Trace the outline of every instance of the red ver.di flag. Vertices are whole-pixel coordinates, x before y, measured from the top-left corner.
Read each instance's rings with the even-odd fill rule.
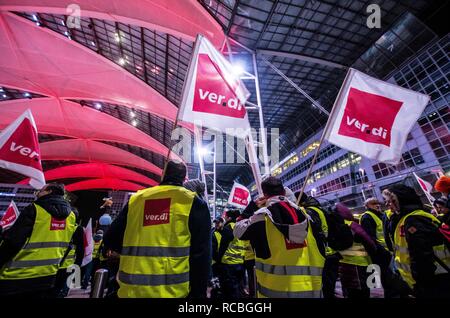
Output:
[[[249,204],[250,200],[250,191],[244,186],[240,184],[235,182],[231,191],[230,196],[228,200],[228,204],[235,206],[239,208],[244,208]]]
[[[393,164],[397,164],[401,158],[402,150],[408,134],[428,103],[429,96],[376,79],[354,69],[350,69],[336,101],[330,118],[329,128],[325,133],[325,138],[331,143],[348,150],[378,161]]]
[[[45,185],[45,179],[42,169],[40,152],[38,140],[38,134],[35,122],[29,109],[18,118],[0,133],[0,168],[2,168],[20,173],[31,178],[29,184],[38,190]]]
[[[4,231],[12,227],[18,218],[20,213],[14,201],[11,201],[11,202],[6,211],[0,220],[0,225]]]
[[[244,105],[250,94],[239,78],[234,74],[232,65],[222,55],[205,37],[199,35],[197,39],[184,87],[180,112],[179,119],[183,121],[192,123],[217,130],[218,131],[243,138],[248,134],[250,127],[246,110]]]

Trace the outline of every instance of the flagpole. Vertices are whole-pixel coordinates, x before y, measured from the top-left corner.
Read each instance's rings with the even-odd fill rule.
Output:
[[[326,124],[321,136],[318,147],[317,147],[313,158],[310,166],[306,175],[305,180],[303,184],[296,202],[298,206],[301,198],[307,185],[307,182],[311,174],[319,153],[322,144],[330,126],[335,114],[337,109],[336,105],[337,105],[342,96],[343,88],[344,87],[351,72],[351,68],[350,68],[346,75],[346,76],[340,89],[337,96],[332,109],[330,113]]]
[[[191,57],[188,67],[188,71],[186,75],[182,91],[182,100],[179,107],[178,108],[177,113],[174,124],[174,128],[172,129],[176,129],[178,124],[179,119],[179,115],[186,102],[185,90],[186,90],[189,82],[192,81],[193,73],[193,68],[191,67],[194,59],[192,58]],[[200,45],[200,40],[202,36],[202,35],[198,34],[196,39],[194,43],[194,49],[192,53],[192,56],[198,56],[198,53]],[[168,163],[170,159],[171,149],[171,142],[169,142],[168,149],[169,147],[168,152],[166,158],[164,170],[163,174],[161,177],[161,181],[162,181],[165,171],[167,164]]]
[[[246,138],[246,146],[249,157],[249,162],[255,179],[255,183],[258,190],[258,192],[261,196],[263,194],[261,184],[262,180],[261,179],[261,175],[259,167],[258,160],[251,131],[250,131],[247,137]]]

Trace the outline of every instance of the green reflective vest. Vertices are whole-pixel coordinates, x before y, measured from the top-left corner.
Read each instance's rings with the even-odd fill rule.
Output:
[[[312,206],[310,206],[306,208],[309,209],[311,209],[317,212],[321,221],[321,227],[326,239],[328,238],[328,226],[326,218],[324,212],[319,208]],[[337,252],[330,247],[329,247],[327,243],[326,248],[326,255],[328,256],[332,255],[336,253]]]
[[[235,237],[229,244],[227,249],[222,257],[222,261],[221,259],[222,264],[230,264],[228,265],[237,264],[243,264],[244,262],[245,251],[246,249],[244,241],[240,240]],[[235,226],[235,222],[230,222],[232,223],[229,223],[233,231]]]
[[[371,259],[364,247],[363,244],[359,243],[353,242],[353,245],[349,248],[345,250],[339,252],[343,258],[340,261],[341,263],[354,265],[361,266],[367,266],[372,263]],[[349,227],[353,221],[345,220],[345,222]]]
[[[257,294],[258,298],[322,298],[322,275],[325,259],[320,253],[310,225],[308,225],[308,230],[306,239],[303,244],[297,244],[287,241],[282,233],[277,229],[268,216],[265,216],[265,222],[267,239],[271,255],[268,259],[263,259],[256,257],[255,262],[257,281]]]
[[[191,235],[188,224],[190,212],[196,194],[180,186],[162,185],[139,191],[131,197],[129,202],[126,228],[123,241],[123,247],[121,252],[118,276],[119,287],[118,296],[122,298],[128,297],[133,298],[164,298],[185,297],[189,294],[190,288],[189,273],[190,269],[189,262]]]
[[[440,223],[439,220],[431,214],[421,210],[417,210],[403,217],[399,222],[394,233],[394,255],[396,266],[404,281],[412,288],[414,287],[415,281],[412,275],[410,265],[411,265],[410,258],[406,236],[404,232],[404,225],[407,218],[411,216],[420,216],[429,218],[438,227]],[[443,243],[442,245],[434,246],[433,247],[434,254],[446,265],[450,268],[450,253]],[[447,272],[442,266],[435,262],[436,269],[434,274],[443,274]]]
[[[0,269],[0,280],[13,280],[26,279],[56,275],[57,272],[77,226],[75,213],[71,212],[67,218],[63,220],[56,219],[43,208],[35,203],[36,216],[31,235],[29,239],[15,257]]]
[[[376,224],[376,239],[377,243],[384,247],[387,251],[388,249],[386,243],[384,234],[383,223],[381,219],[374,213],[370,211],[367,211],[362,214],[361,218],[361,220],[364,215],[368,215],[373,219]]]

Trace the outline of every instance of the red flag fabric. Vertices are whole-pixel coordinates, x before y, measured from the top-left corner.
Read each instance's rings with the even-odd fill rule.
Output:
[[[83,261],[81,266],[84,266],[92,261],[92,260],[94,245],[92,230],[92,219],[90,219],[87,225],[84,229],[84,251],[85,249]]]
[[[354,69],[350,69],[333,108],[325,138],[333,144],[371,159],[392,164],[398,163],[401,158],[402,150],[408,134],[428,103],[430,98],[426,95],[419,93],[376,79]]]
[[[235,72],[232,65],[221,54],[205,37],[199,35],[197,39],[184,87],[179,119],[183,121],[194,123],[200,126],[211,128],[228,134],[243,138],[248,134],[250,127],[248,119],[248,115],[245,108],[245,103],[250,94]]]
[[[46,185],[41,163],[41,157],[38,140],[38,132],[31,112],[29,109],[1,132],[0,137],[0,168],[2,168],[20,173],[31,178],[29,184],[35,188],[39,189]]]
[[[228,200],[228,204],[235,206],[239,208],[244,208],[249,204],[250,200],[250,191],[244,186],[240,184],[235,182],[232,189]]]
[[[14,201],[11,201],[11,202],[6,211],[0,220],[0,225],[4,231],[8,229],[13,226],[13,225],[19,217],[20,213]]]

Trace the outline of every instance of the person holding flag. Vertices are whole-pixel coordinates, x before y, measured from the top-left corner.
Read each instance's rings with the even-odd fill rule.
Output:
[[[7,232],[0,247],[0,296],[6,296],[17,295],[25,297],[48,297],[53,296],[53,289],[58,269],[71,240],[76,233],[77,228],[75,215],[72,211],[70,205],[64,198],[64,186],[56,183],[49,183],[36,192],[37,199],[23,210],[16,222]]]

